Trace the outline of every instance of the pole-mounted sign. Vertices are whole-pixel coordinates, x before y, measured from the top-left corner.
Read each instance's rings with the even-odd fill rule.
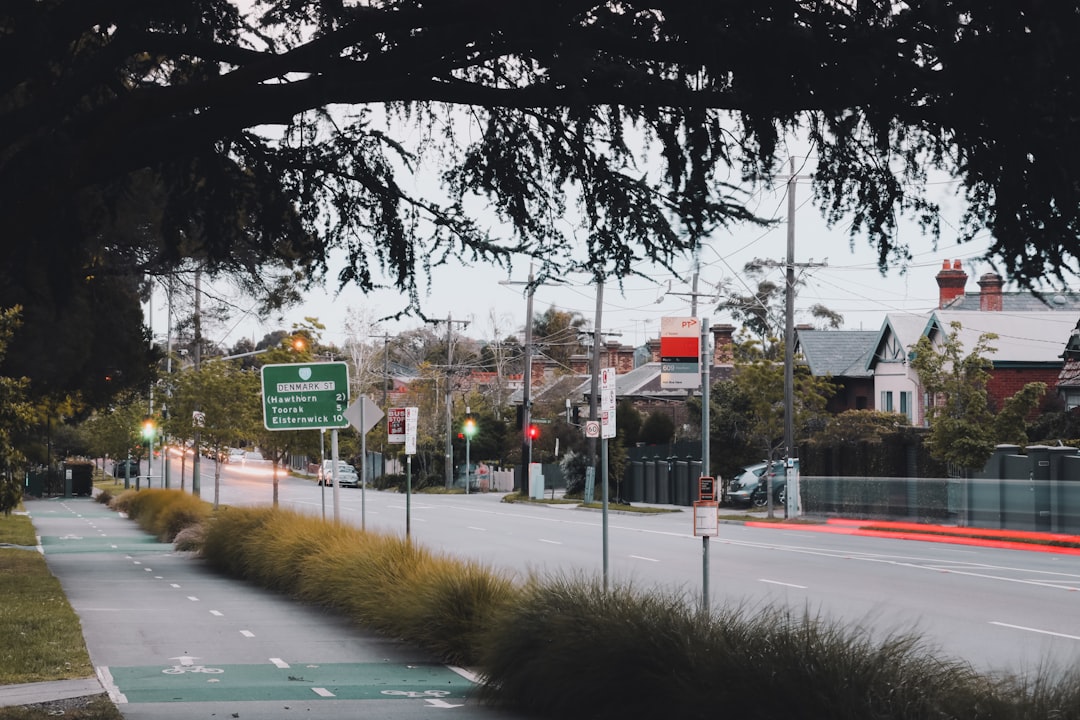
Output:
[[[661,366],[661,389],[696,389],[701,386],[700,367],[700,347],[701,321],[695,317],[662,317],[661,322],[660,354]]]
[[[341,362],[266,365],[262,367],[262,390],[264,425],[268,430],[293,430],[346,428],[350,423],[344,414],[348,403],[348,376],[347,365]]]

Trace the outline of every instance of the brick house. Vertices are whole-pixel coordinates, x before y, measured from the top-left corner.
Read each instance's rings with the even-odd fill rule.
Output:
[[[993,366],[987,389],[991,409],[997,411],[1006,399],[1030,382],[1045,382],[1049,388],[1043,404],[1052,403],[1063,366],[1062,352],[1080,313],[1080,295],[1074,293],[1036,294],[1029,291],[1003,292],[1003,279],[995,273],[986,273],[979,278],[977,292],[966,292],[967,275],[958,261],[946,261],[936,277],[939,288],[939,308],[924,315],[904,313],[888,314],[868,362],[874,377],[876,409],[897,411],[908,415],[913,424],[925,424],[926,398],[908,361],[912,347],[924,334],[939,345],[948,338],[954,321],[961,324],[961,345],[970,349],[982,333],[993,333],[999,337],[989,344],[997,350],[987,356]]]

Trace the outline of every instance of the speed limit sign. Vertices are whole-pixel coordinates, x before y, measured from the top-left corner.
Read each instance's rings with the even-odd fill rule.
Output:
[[[599,421],[593,420],[585,422],[585,436],[589,438],[595,438],[600,437],[601,425]]]

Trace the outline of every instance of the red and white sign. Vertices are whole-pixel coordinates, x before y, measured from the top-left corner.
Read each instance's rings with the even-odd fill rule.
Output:
[[[406,430],[406,408],[400,407],[398,408],[389,408],[387,412],[387,443],[400,444],[405,442]]]
[[[601,368],[600,375],[600,405],[601,437],[607,439],[616,437],[616,368]]]
[[[701,384],[700,353],[701,322],[695,317],[662,317],[661,322],[661,342],[660,349],[661,371],[661,389],[697,389]]]

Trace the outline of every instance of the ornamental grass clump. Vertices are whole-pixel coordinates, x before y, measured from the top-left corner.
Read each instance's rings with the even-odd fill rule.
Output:
[[[146,489],[137,491],[129,490],[122,493],[114,499],[110,506],[117,510],[124,512],[145,530],[154,535],[162,542],[172,542],[176,535],[186,527],[204,522],[212,512],[211,506],[194,496],[178,490],[162,489]]]
[[[247,578],[267,588],[294,594],[299,591],[304,570],[315,555],[323,553],[328,544],[334,541],[341,541],[347,545],[360,543],[363,536],[361,531],[352,527],[331,524],[317,517],[284,510],[269,510],[267,519],[246,539],[249,555],[247,567]]]
[[[425,549],[395,537],[364,533],[359,540],[341,535],[332,538],[320,552],[312,556],[301,572],[299,596],[306,600],[340,609],[356,623],[392,634],[398,630],[392,620],[393,611],[388,606],[402,595],[397,590],[421,564],[430,561],[430,553]]]
[[[505,605],[517,602],[521,592],[509,576],[477,563],[459,561],[444,557],[432,557],[419,565],[394,588],[395,595],[384,608],[388,624],[398,636],[417,642],[448,663],[473,666],[479,659],[487,620]]]
[[[200,553],[213,567],[227,574],[249,580],[253,551],[257,545],[258,530],[270,519],[270,511],[265,508],[231,507],[221,506],[207,524]]]
[[[877,644],[865,632],[807,616],[797,617],[784,610],[735,607],[705,617],[689,599],[677,594],[620,587],[605,592],[597,583],[579,579],[558,578],[529,584],[519,602],[503,606],[486,632],[480,664],[485,681],[484,697],[501,705],[559,718],[715,718],[721,710],[725,716],[748,718],[912,719],[1001,718],[999,685],[973,671],[966,663],[937,659],[915,635],[898,635]]]

